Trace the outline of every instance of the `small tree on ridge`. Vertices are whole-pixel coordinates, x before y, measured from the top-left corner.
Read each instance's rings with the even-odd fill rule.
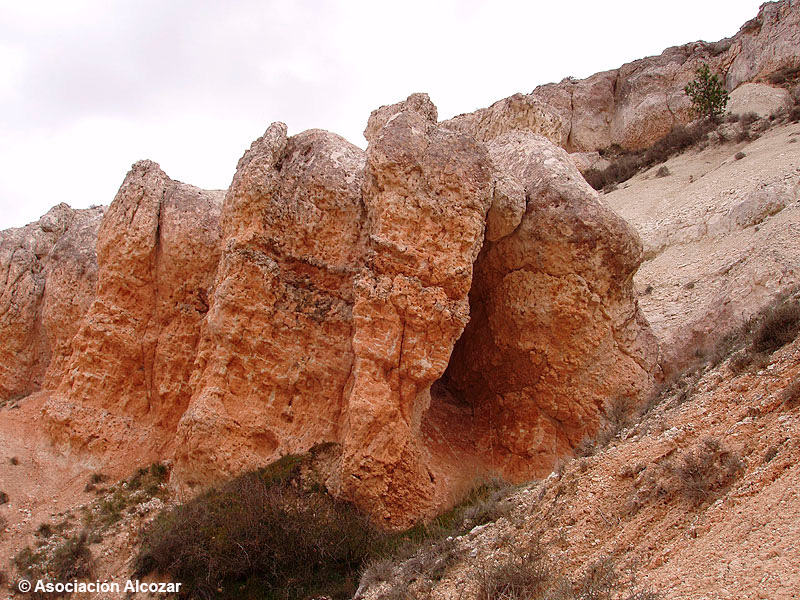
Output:
[[[684,91],[691,99],[694,111],[697,115],[711,119],[715,119],[723,115],[728,102],[729,96],[717,74],[712,74],[708,65],[704,62],[696,71],[696,78],[685,86]]]

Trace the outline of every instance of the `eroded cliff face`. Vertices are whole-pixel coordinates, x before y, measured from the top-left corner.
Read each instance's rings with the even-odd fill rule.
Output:
[[[704,62],[723,76],[728,90],[732,91],[745,82],[761,82],[780,69],[800,66],[800,4],[791,0],[764,3],[755,18],[745,24],[735,36],[712,43],[696,42],[666,49],[662,54],[628,63],[617,69],[599,73],[582,80],[568,78],[558,83],[539,86],[528,95],[518,94],[500,101],[488,108],[454,118],[446,124],[485,140],[512,131],[529,131],[543,135],[571,152],[590,152],[616,145],[631,150],[646,148],[668,133],[674,125],[688,123],[693,117],[690,100],[683,91],[685,84],[694,79],[696,69]]]
[[[80,326],[70,341],[69,352],[60,363],[51,363],[49,381],[54,391],[44,410],[44,423],[54,440],[99,453],[122,451],[131,447],[146,455],[164,455],[171,442],[169,434],[186,408],[191,392],[189,381],[201,323],[208,309],[208,294],[219,257],[219,193],[208,192],[170,180],[154,162],[136,162],[104,216],[97,235],[97,278],[94,297],[82,315],[73,315]],[[48,289],[61,282],[48,280]]]
[[[63,203],[53,208],[37,222],[25,227],[0,231],[0,341],[0,400],[22,397],[39,390],[42,386],[51,387],[58,381],[70,352],[70,344],[86,311],[93,300],[97,274],[95,243],[103,213],[102,209],[73,210]]]
[[[364,207],[361,197],[365,153],[338,136],[322,131],[310,131],[287,139],[285,124],[273,124],[242,158],[225,200],[222,221],[223,250],[208,316],[204,323],[192,400],[179,425],[174,483],[186,490],[269,462],[282,454],[304,451],[317,443],[339,440],[344,406],[343,401],[352,366],[354,282],[363,252]]]
[[[101,210],[79,213],[62,206],[29,228],[4,233],[4,248],[32,248],[20,270],[20,249],[8,255],[9,276],[2,291],[8,307],[24,306],[6,320],[7,349],[28,379],[3,374],[4,395],[44,389],[43,424],[59,448],[83,452],[107,463],[173,457],[172,486],[185,497],[211,483],[322,443],[335,443],[337,457],[327,485],[389,527],[402,529],[450,504],[460,489],[488,472],[518,480],[541,474],[601,423],[606,402],[621,395],[636,400],[654,382],[658,350],[631,294],[631,278],[643,254],[638,237],[584,182],[564,151],[542,136],[512,132],[492,137],[488,143],[437,122],[437,109],[423,93],[373,112],[368,124],[366,153],[330,132],[312,130],[288,138],[285,125],[276,123],[244,153],[226,196],[172,181],[154,162],[136,163],[100,222]]]
[[[552,467],[552,456],[569,453],[585,435],[596,428],[610,402],[627,398],[634,404],[639,393],[650,385],[657,370],[658,346],[634,300],[632,278],[642,259],[642,244],[634,230],[598,200],[597,193],[587,185],[564,151],[537,135],[517,132],[496,138],[487,146],[495,166],[522,186],[527,205],[519,226],[504,238],[485,244],[475,268],[475,281],[470,295],[471,321],[457,345],[443,384],[472,407],[479,454],[491,457],[492,467],[518,480],[546,474]]]

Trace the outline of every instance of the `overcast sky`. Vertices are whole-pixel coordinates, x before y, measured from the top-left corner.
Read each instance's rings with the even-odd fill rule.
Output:
[[[363,130],[371,110],[421,90],[429,93],[442,119],[483,107],[503,97],[570,76],[581,78],[648,55],[658,54],[667,47],[701,39],[711,42],[734,34],[745,21],[757,15],[758,0],[679,0],[657,4],[640,1],[476,1],[398,0],[394,1],[230,0],[223,2],[176,0],[103,1],[87,0],[0,0],[0,229],[30,223],[62,200],[77,208],[110,203],[131,164],[144,157],[157,161],[171,178],[211,189],[227,188],[241,153],[274,121],[286,121],[291,135],[309,128],[327,128],[364,148]]]

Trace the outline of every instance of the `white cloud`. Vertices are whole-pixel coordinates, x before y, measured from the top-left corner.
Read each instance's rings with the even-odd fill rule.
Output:
[[[556,2],[421,0],[394,2],[355,0],[235,0],[227,2],[188,0],[124,2],[95,0],[0,2],[0,204],[0,228],[20,225],[37,218],[60,200],[77,207],[110,202],[131,163],[140,158],[155,159],[171,177],[209,188],[227,187],[240,154],[275,120],[286,121],[292,134],[313,127],[329,129],[364,147],[361,134],[371,110],[417,91],[428,91],[444,119],[489,104],[507,95],[570,75],[583,77],[700,37],[710,41],[734,34],[742,23],[756,14],[759,1],[732,0],[699,3],[679,0],[658,9],[644,2]]]

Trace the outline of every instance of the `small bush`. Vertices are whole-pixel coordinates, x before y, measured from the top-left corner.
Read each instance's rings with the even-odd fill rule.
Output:
[[[37,535],[44,537],[50,537],[53,533],[53,529],[51,525],[47,523],[42,523],[37,529]]]
[[[5,492],[1,491],[0,492],[0,505],[7,504],[9,501],[9,497]]]
[[[477,567],[478,600],[613,600],[617,599],[636,600],[656,600],[660,597],[651,591],[637,587],[634,583],[623,584],[612,559],[605,557],[589,565],[585,573],[574,580],[556,574],[557,570],[543,549],[534,543],[530,548],[515,549],[499,560],[480,562]]]
[[[85,492],[89,492],[95,490],[97,485],[98,485],[106,480],[105,474],[97,473],[93,473],[90,477],[84,489]]]
[[[657,171],[655,175],[656,177],[661,178],[671,175],[671,173],[668,167],[666,166],[661,166]]]
[[[779,85],[790,84],[800,76],[800,66],[787,66],[770,75],[768,81],[774,85]]]
[[[764,312],[759,320],[753,336],[752,347],[757,352],[772,353],[795,339],[800,331],[800,303],[796,300],[789,300],[772,305]]]
[[[682,497],[696,503],[703,503],[724,490],[738,477],[745,466],[737,454],[729,450],[717,440],[711,437],[704,439],[694,450],[687,450],[679,458],[651,465],[637,475],[634,492],[627,508],[627,513],[634,514],[651,501]]]
[[[778,454],[780,450],[778,445],[769,448],[765,454],[763,459],[765,464],[773,460]]]
[[[743,129],[749,129],[752,124],[759,120],[759,116],[754,112],[747,112],[742,115],[740,120],[741,126],[742,124]]]
[[[48,562],[48,570],[54,577],[55,581],[69,581],[75,579],[85,579],[92,576],[92,554],[88,547],[87,533],[83,531],[79,534],[67,539],[55,549],[52,557]]]
[[[10,464],[15,466],[19,465],[19,459],[15,456],[14,456],[9,459]]]
[[[734,155],[735,160],[739,160],[743,159],[746,155],[744,152],[740,151]]]
[[[576,449],[576,456],[583,457],[587,457],[592,456],[600,450],[608,445],[622,430],[630,425],[633,408],[633,401],[629,398],[621,396],[608,403],[605,413],[605,424],[600,427],[594,437],[588,437],[583,439]]]
[[[557,583],[547,559],[545,552],[539,546],[531,549],[513,551],[504,559],[483,567],[478,573],[478,600],[532,600],[546,598],[552,587]]]
[[[683,455],[674,470],[680,484],[679,489],[686,496],[695,501],[704,501],[710,496],[712,492],[726,486],[743,468],[742,460],[737,455],[724,448],[720,442],[713,438],[705,438],[698,449]]]
[[[800,379],[795,379],[791,384],[784,389],[782,396],[783,403],[789,408],[800,406]]]

